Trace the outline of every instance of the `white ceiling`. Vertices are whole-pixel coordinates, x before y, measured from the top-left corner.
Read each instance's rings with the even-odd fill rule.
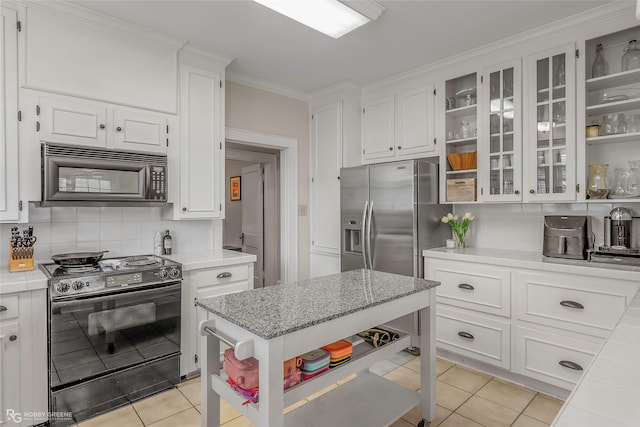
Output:
[[[235,58],[227,69],[228,73],[240,80],[262,82],[266,86],[280,87],[293,93],[308,94],[340,82],[349,82],[362,85],[478,47],[607,3],[594,0],[510,0],[492,1],[378,0],[386,9],[378,19],[337,40],[319,33],[249,0],[175,1],[171,0],[121,1],[95,1],[77,0],[72,3],[150,28],[165,32]]]

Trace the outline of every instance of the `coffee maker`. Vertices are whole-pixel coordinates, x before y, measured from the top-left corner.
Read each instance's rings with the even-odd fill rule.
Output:
[[[634,232],[632,231],[634,224],[634,220],[640,219],[633,216],[632,212],[628,209],[620,207],[616,207],[610,211],[610,215],[604,218],[604,246],[600,247],[590,255],[590,261],[612,263],[627,265],[640,265],[640,245],[634,246]]]

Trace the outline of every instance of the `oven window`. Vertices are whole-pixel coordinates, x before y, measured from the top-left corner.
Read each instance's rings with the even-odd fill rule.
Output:
[[[94,193],[135,194],[141,194],[139,175],[139,171],[100,169],[69,167],[60,166],[58,170],[59,171],[58,192],[83,193]]]
[[[109,370],[122,368],[146,362],[180,352],[180,292],[179,288],[170,290],[162,288],[152,294],[144,292],[140,295],[135,291],[117,294],[108,299],[100,297],[96,303],[89,299],[71,303],[51,303],[50,371],[52,387],[63,385],[104,373]]]

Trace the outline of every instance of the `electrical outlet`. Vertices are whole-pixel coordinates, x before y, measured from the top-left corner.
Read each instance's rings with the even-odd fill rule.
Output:
[[[307,205],[299,205],[298,208],[298,215],[301,216],[307,216],[308,214],[308,209]]]

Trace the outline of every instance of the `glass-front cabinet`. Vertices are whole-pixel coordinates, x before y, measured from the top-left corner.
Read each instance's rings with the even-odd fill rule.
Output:
[[[640,44],[640,27],[634,27],[619,32],[585,41],[585,157],[587,169],[591,165],[607,165],[606,199],[640,200]],[[596,199],[603,196],[587,191],[587,199]]]
[[[478,112],[477,91],[479,78],[477,73],[472,73],[445,81],[445,120],[446,170],[446,203],[461,202],[465,203],[478,201],[477,183],[478,177]]]
[[[522,155],[521,106],[522,102],[521,61],[516,60],[493,67],[484,70],[481,79],[483,87],[482,96],[482,136],[481,141],[483,145],[482,156],[480,163],[481,191],[481,197],[483,201],[521,201],[522,168],[521,163]]]
[[[575,98],[575,45],[571,43],[552,50],[545,51],[529,56],[529,69],[530,81],[528,134],[527,165],[528,174],[525,181],[528,201],[554,200],[559,201],[570,201],[576,199],[576,172]]]

